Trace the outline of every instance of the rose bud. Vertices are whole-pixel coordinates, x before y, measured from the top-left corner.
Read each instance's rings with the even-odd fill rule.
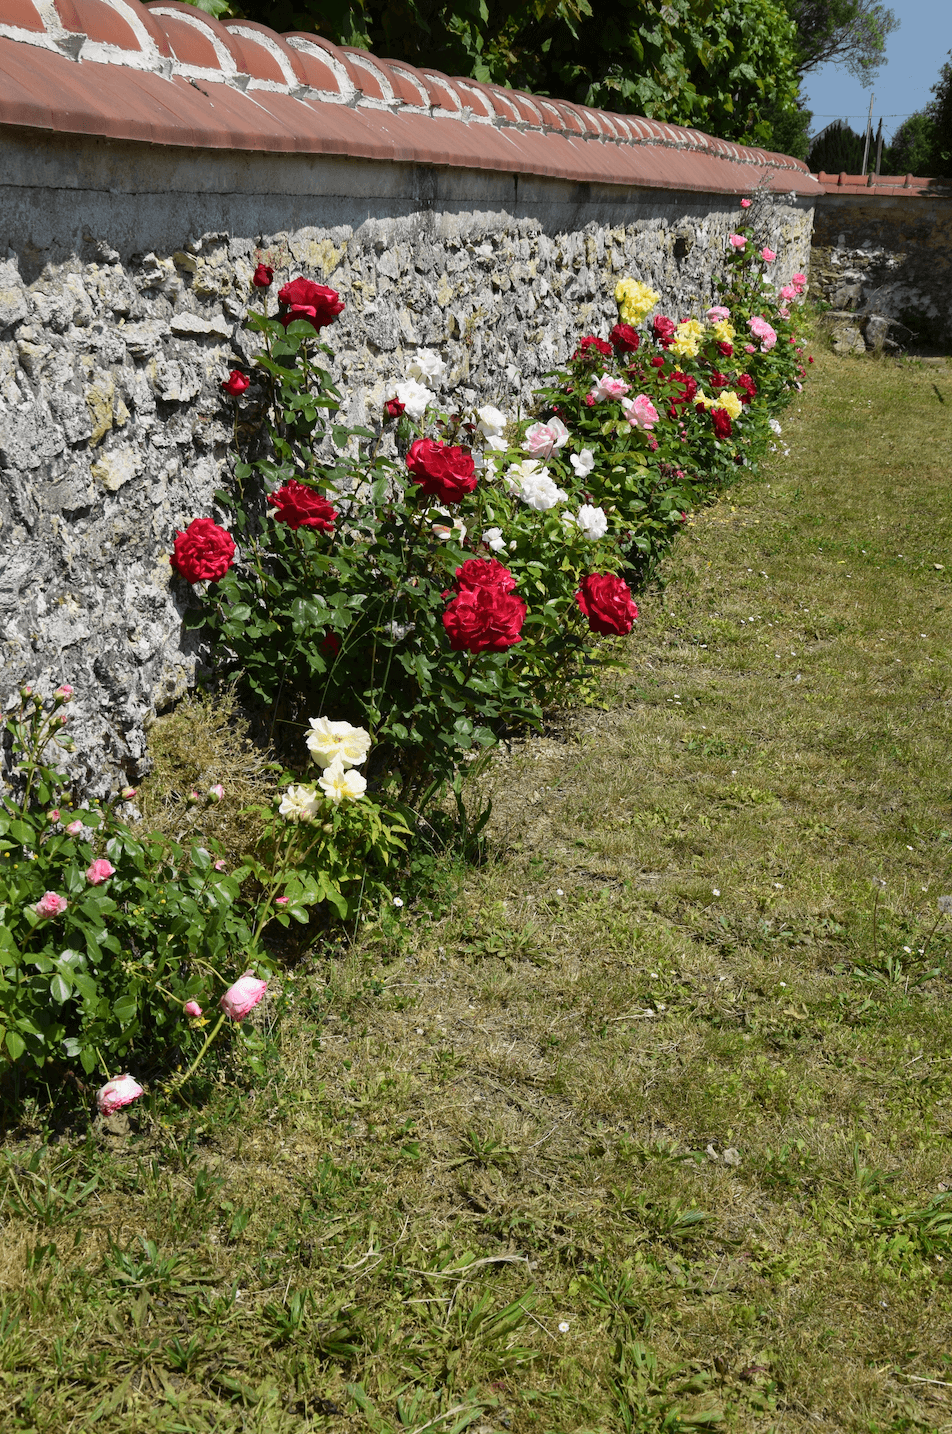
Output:
[[[81,820],[77,819],[66,826],[65,830],[68,835],[75,836],[79,834],[82,830],[83,824]]]
[[[184,1013],[191,1018],[200,1018],[203,1014],[201,1006],[195,1000],[189,1000],[184,1005]]]
[[[54,824],[60,821],[60,813],[58,809],[53,809],[47,814],[47,819],[50,824]]]
[[[250,379],[239,370],[231,370],[228,379],[223,381],[221,386],[225,392],[236,397],[244,393],[250,386]]]
[[[74,688],[69,684],[62,684],[53,694],[55,702],[67,702],[71,700],[74,694]]]
[[[385,405],[385,411],[388,417],[392,419],[400,417],[405,411],[405,404],[394,398],[388,401]]]
[[[260,263],[256,267],[251,282],[257,288],[267,288],[273,283],[274,271],[271,266]]]
[[[209,804],[214,805],[219,803],[223,800],[224,794],[224,789],[221,783],[216,783],[209,788],[206,799]]]
[[[130,1075],[126,1074],[109,1081],[97,1092],[96,1099],[99,1112],[103,1115],[109,1115],[140,1098],[144,1090]]]
[[[268,982],[254,977],[253,972],[249,970],[240,977],[221,997],[220,1004],[222,1011],[235,1021],[241,1020],[260,1002],[267,988]]]
[[[122,788],[121,795],[122,800],[129,801],[133,799],[137,794],[139,788],[130,787]]]

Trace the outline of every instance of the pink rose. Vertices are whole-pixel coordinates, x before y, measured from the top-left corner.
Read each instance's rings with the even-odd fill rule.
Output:
[[[130,1075],[126,1074],[109,1081],[97,1092],[96,1099],[99,1112],[103,1115],[109,1115],[138,1099],[143,1093],[143,1088]]]
[[[776,252],[765,246],[761,251],[761,258],[767,263],[772,263],[776,258]]]
[[[221,996],[220,1005],[222,1011],[235,1021],[241,1020],[260,1002],[266,991],[269,982],[256,978],[249,969]]]
[[[801,293],[807,284],[807,278],[801,271],[792,276],[792,283]]]
[[[745,198],[740,200],[740,206],[745,209],[750,208],[752,202],[749,198]]]
[[[289,898],[286,896],[276,897],[275,901],[276,905],[281,905],[283,906],[289,904]]]
[[[107,859],[97,859],[88,867],[85,874],[88,882],[93,885],[100,885],[115,874],[115,869]]]
[[[706,311],[706,318],[711,324],[715,323],[725,321],[729,318],[729,310],[723,306],[717,305],[710,308]]]
[[[569,438],[569,431],[559,418],[554,417],[546,423],[538,422],[530,426],[526,432],[524,447],[529,454],[535,457],[549,457],[555,451],[564,446]]]
[[[82,830],[83,824],[81,820],[77,819],[67,825],[65,828],[66,833],[71,836],[77,836]]]
[[[215,783],[209,789],[207,795],[207,801],[211,804],[218,804],[223,800],[224,794],[224,789],[221,783]]]
[[[63,702],[67,702],[71,700],[74,694],[74,688],[69,684],[62,684],[53,694],[54,700]]]
[[[753,354],[757,351],[755,346],[751,344],[745,344],[744,347],[745,351],[749,354]]]
[[[779,308],[779,315],[785,320],[789,319],[790,315],[790,309],[785,305],[781,305]]]
[[[780,297],[784,300],[788,302],[792,301],[797,298],[798,292],[796,288],[793,284],[789,284],[782,287],[780,291]]]
[[[738,251],[745,249],[747,241],[744,236],[737,234],[732,234],[729,239],[731,246]]]
[[[640,394],[634,400],[623,402],[626,418],[630,425],[645,430],[650,430],[659,418],[658,411],[646,395]]]
[[[760,316],[754,315],[749,322],[750,331],[761,341],[763,352],[768,351],[774,347],[777,341],[777,333],[768,322]]]
[[[624,381],[603,372],[601,376],[595,383],[591,391],[592,398],[597,402],[621,399],[629,390],[629,385]]]
[[[201,1006],[195,1000],[188,1000],[184,1006],[184,1013],[191,1018],[200,1018],[203,1014]]]
[[[214,862],[214,870],[218,872],[224,872],[227,868],[227,864],[223,858]]]
[[[59,809],[52,809],[47,815],[47,819],[51,825],[60,822],[60,813]]]
[[[52,891],[47,891],[41,899],[34,905],[33,909],[38,917],[42,920],[54,918],[67,909],[68,902],[65,898]]]

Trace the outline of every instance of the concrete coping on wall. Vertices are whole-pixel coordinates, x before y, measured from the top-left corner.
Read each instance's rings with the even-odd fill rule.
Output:
[[[762,183],[778,193],[819,195],[821,185],[797,159],[721,140],[689,128],[604,111],[414,67],[307,34],[280,34],[248,20],[218,21],[194,7],[171,0],[143,5],[136,0],[0,0],[0,125],[190,148],[311,154],[531,174],[578,182],[743,195]]]
[[[905,197],[945,197],[952,192],[952,180],[940,178],[918,177],[908,174],[904,176],[853,175],[843,172],[835,175],[820,170],[814,177],[825,194],[856,193],[864,197],[901,195]]]

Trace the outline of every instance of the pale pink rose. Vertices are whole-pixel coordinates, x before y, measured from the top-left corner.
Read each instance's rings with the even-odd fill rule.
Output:
[[[269,982],[256,978],[250,970],[245,973],[225,992],[220,1001],[220,1007],[230,1018],[237,1021],[242,1019],[260,1002],[266,991]]]
[[[738,251],[743,250],[746,246],[746,240],[744,236],[737,234],[731,234],[729,241],[732,247]]]
[[[72,822],[65,827],[66,833],[71,836],[77,836],[82,830],[83,822],[78,819]]]
[[[224,794],[224,789],[221,783],[215,783],[209,789],[207,795],[207,801],[211,804],[218,804],[223,800]]]
[[[554,417],[546,423],[538,422],[530,426],[525,435],[525,450],[534,457],[549,457],[555,451],[562,447],[569,439],[568,429],[558,417]]]
[[[214,862],[214,871],[223,872],[228,868],[225,860],[221,859]]]
[[[283,906],[288,904],[289,900],[288,896],[282,896],[275,899],[277,905],[281,905]]]
[[[109,1115],[140,1098],[144,1089],[129,1074],[111,1080],[98,1090],[96,1097],[99,1112],[103,1115]]]
[[[789,319],[790,315],[790,311],[785,305],[781,305],[778,310],[780,315],[784,320]]]
[[[798,290],[792,283],[782,287],[779,292],[781,298],[788,302],[795,300],[798,295]]]
[[[756,351],[756,347],[751,344],[745,344],[744,347],[745,351],[749,354],[754,354]]]
[[[767,263],[772,263],[776,258],[776,252],[765,246],[761,251],[761,258]]]
[[[761,342],[763,351],[768,351],[774,347],[777,341],[776,332],[768,322],[760,316],[754,315],[749,322],[749,326],[752,332]]]
[[[107,859],[95,859],[87,869],[85,874],[88,882],[93,885],[101,884],[115,874],[115,869]]]
[[[124,787],[121,792],[121,798],[125,801],[131,801],[137,794],[139,788],[129,787]]]
[[[801,293],[807,284],[807,278],[801,271],[792,276],[792,283]]]
[[[58,700],[66,703],[72,699],[75,689],[69,684],[62,684],[53,694],[54,700]]]
[[[749,198],[745,198],[740,200],[740,206],[745,209],[750,208],[752,202]]]
[[[48,814],[47,818],[50,824],[54,824],[60,821],[60,813],[59,809],[52,809]]]
[[[41,899],[34,905],[33,910],[41,920],[50,919],[59,915],[67,908],[68,903],[66,898],[52,891],[47,891]]]
[[[600,378],[594,383],[590,395],[595,402],[621,399],[629,390],[629,385],[623,380],[614,377],[604,371]]]
[[[633,400],[623,402],[625,416],[630,425],[645,430],[650,430],[659,418],[658,411],[646,395],[640,394]]]
[[[706,311],[706,318],[711,324],[724,321],[729,318],[729,310],[723,306],[717,305],[710,308]]]
[[[189,1000],[184,1005],[184,1013],[191,1018],[200,1018],[203,1014],[201,1006],[194,1000]]]

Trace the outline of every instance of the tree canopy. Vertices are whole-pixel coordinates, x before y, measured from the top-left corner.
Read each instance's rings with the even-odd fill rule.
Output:
[[[886,37],[900,25],[893,13],[879,0],[785,0],[786,10],[796,29],[797,70],[800,76],[828,62],[841,64],[867,87],[875,73],[884,62]]]

